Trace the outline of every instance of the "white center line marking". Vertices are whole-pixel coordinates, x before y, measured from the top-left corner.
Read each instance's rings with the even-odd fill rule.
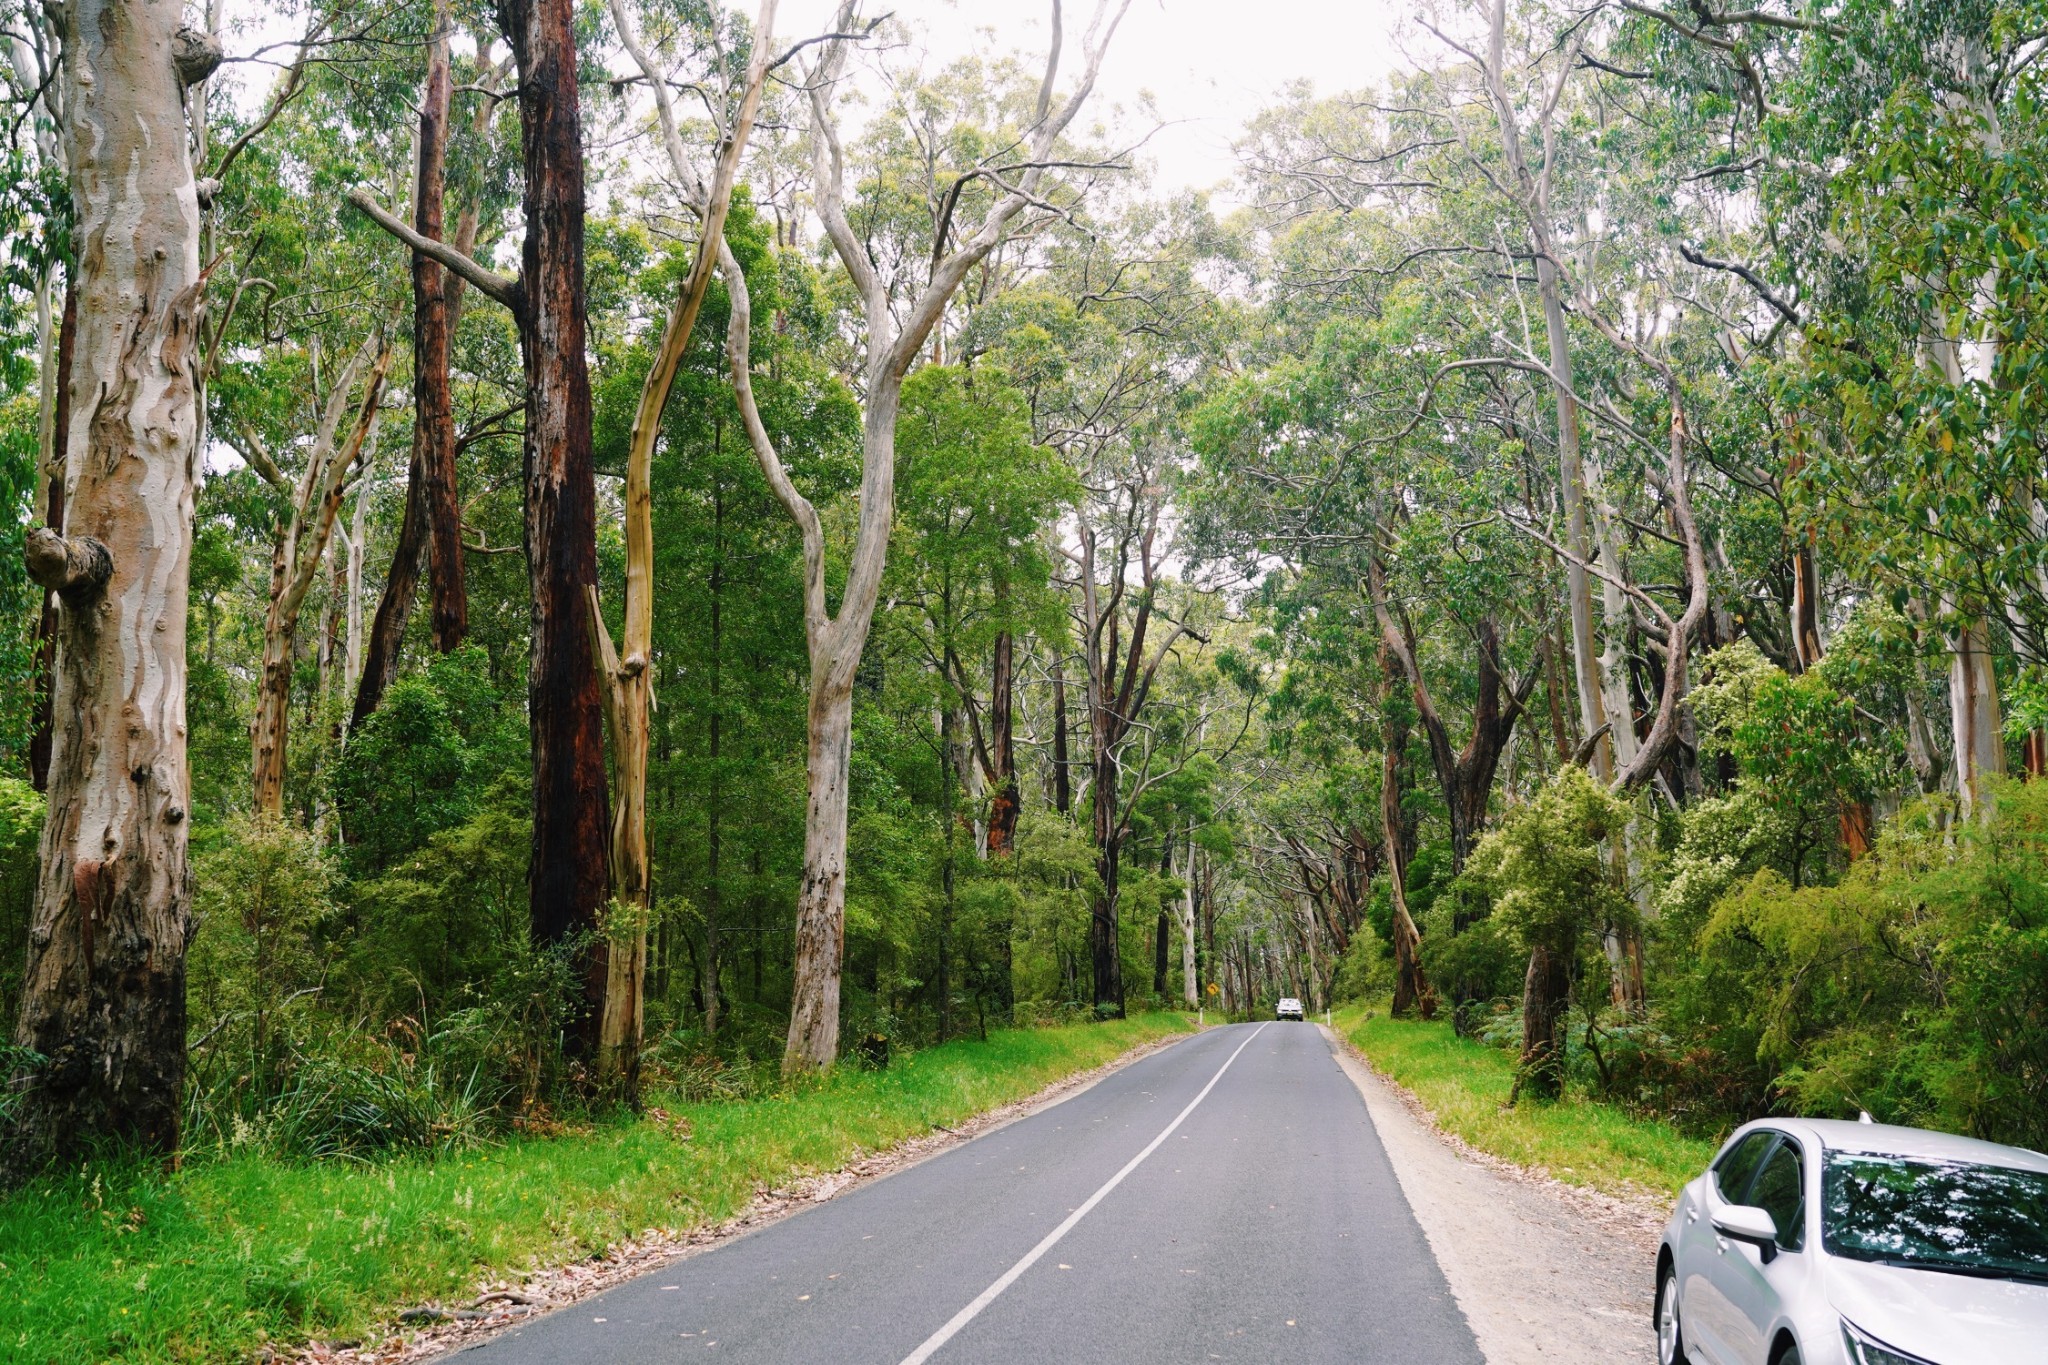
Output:
[[[1237,1058],[1266,1025],[1262,1024],[1238,1046],[1211,1079],[1166,1128],[1005,1273],[902,1360],[901,1365],[922,1365],[1055,1245],[1104,1198],[1176,1131],[1221,1079]]]

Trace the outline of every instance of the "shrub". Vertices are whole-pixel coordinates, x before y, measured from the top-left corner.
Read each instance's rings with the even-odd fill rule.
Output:
[[[1861,1108],[1884,1120],[1927,1125],[2020,1145],[2048,1146],[2048,783],[2000,785],[1983,820],[1955,827],[1946,802],[1926,801],[1890,822],[1873,853],[1853,865],[1837,886],[1795,888],[1775,870],[1761,870],[1717,901],[1691,944],[1694,951],[1672,984],[1663,1018],[1678,1047],[1711,1082],[1691,1086],[1695,1099],[1715,1094],[1741,1111],[1774,1108],[1848,1117]]]

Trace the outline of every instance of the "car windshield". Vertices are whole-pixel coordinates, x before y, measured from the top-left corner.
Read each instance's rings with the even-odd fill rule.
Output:
[[[1860,1260],[1977,1275],[2048,1282],[2048,1173],[1966,1162],[1860,1153],[1829,1152],[1824,1160],[1823,1207],[1826,1248],[1831,1254]]]

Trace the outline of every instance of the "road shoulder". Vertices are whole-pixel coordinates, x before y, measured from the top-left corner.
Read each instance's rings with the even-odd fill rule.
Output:
[[[1381,1076],[1339,1034],[1322,1028],[1334,1057],[1361,1094],[1406,1198],[1490,1365],[1550,1365],[1564,1361],[1627,1365],[1654,1361],[1651,1321],[1651,1279],[1661,1214],[1646,1205],[1581,1190],[1477,1153],[1436,1130],[1414,1098]]]

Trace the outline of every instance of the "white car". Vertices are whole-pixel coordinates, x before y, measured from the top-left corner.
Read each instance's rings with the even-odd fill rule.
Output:
[[[1303,1003],[1298,998],[1287,997],[1278,999],[1275,1016],[1277,1020],[1290,1020],[1301,1021],[1305,1018]]]
[[[2038,1365],[2048,1361],[2048,1157],[2032,1151],[1916,1129],[1845,1121],[1773,1119],[1738,1128],[1705,1174],[1686,1186],[1663,1235],[1657,1266],[1655,1320],[1659,1365]]]

